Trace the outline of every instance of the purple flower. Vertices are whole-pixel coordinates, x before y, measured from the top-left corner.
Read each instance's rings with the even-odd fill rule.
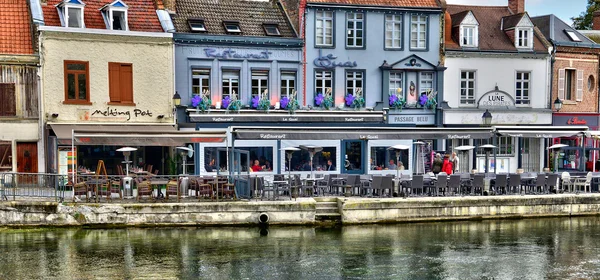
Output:
[[[345,103],[347,106],[351,106],[355,98],[354,97],[352,94],[347,94],[345,98]]]
[[[427,103],[428,99],[427,95],[424,93],[422,93],[419,100],[419,104],[422,106],[423,106]]]
[[[229,96],[226,96],[222,101],[222,108],[228,109],[227,108],[231,102],[231,100]]]
[[[194,95],[192,99],[191,98],[192,103],[192,107],[198,107],[199,105],[202,101],[201,97],[198,95]]]
[[[389,104],[390,106],[394,106],[394,104],[398,101],[398,97],[395,95],[390,95],[389,100]]]
[[[280,101],[280,105],[282,109],[283,109],[287,108],[289,101],[290,101],[288,97],[283,97]]]
[[[322,102],[323,104],[324,98],[324,97],[322,93],[318,93],[316,97],[315,98],[315,105],[317,106],[321,106]]]
[[[258,105],[260,101],[260,97],[257,95],[256,95],[252,98],[251,103],[252,101],[251,106],[251,107],[255,109],[258,108]]]

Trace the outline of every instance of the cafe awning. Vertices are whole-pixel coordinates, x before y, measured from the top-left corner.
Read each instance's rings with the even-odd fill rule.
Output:
[[[213,142],[223,142],[226,138],[226,130],[196,131],[178,131],[172,126],[150,125],[74,125],[50,124],[58,138],[61,145],[71,145],[71,139],[74,139],[74,145],[104,145],[127,146],[180,146],[190,143]]]
[[[232,127],[232,132],[235,140],[243,139],[250,140],[258,139],[271,140],[338,140],[342,139],[373,140],[391,140],[414,139],[486,139],[492,137],[492,128],[426,128],[404,127],[387,127],[383,128],[363,127]]]
[[[494,126],[494,132],[501,136],[521,137],[526,138],[548,138],[569,137],[580,136],[587,132],[588,128],[587,126]]]

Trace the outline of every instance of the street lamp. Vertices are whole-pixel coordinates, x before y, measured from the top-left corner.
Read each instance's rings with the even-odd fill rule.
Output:
[[[554,100],[554,107],[557,112],[559,112],[562,108],[563,103],[559,98],[556,98],[555,102]]]
[[[490,110],[486,109],[482,116],[483,125],[488,126],[490,126],[492,122],[492,114],[488,111]]]
[[[496,146],[489,144],[485,144],[478,147],[484,149],[485,153],[485,163],[484,168],[485,166],[484,172],[487,174],[489,170],[489,154],[492,150],[492,149],[496,148]]]
[[[174,106],[180,106],[181,102],[181,97],[178,93],[177,91],[173,96],[173,102]]]

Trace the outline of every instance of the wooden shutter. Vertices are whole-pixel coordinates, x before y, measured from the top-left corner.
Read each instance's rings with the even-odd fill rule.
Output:
[[[565,98],[565,69],[559,69],[558,88],[558,97],[560,100],[564,100]]]
[[[577,70],[577,80],[576,97],[576,101],[583,101],[583,80],[584,73],[583,75],[583,70]]]
[[[16,104],[15,87],[15,83],[4,83],[0,85],[0,116],[16,116]]]
[[[110,102],[121,102],[120,85],[120,63],[109,63],[109,90]]]
[[[121,102],[126,103],[133,103],[133,95],[132,64],[121,64],[120,67],[120,84]]]

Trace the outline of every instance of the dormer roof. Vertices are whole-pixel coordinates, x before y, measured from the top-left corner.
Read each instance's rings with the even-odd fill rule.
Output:
[[[528,15],[524,13],[513,15],[507,6],[479,6],[457,5],[447,5],[447,12],[451,15],[452,27],[457,27],[466,17],[470,11],[479,24],[478,33],[479,42],[477,51],[501,51],[514,52],[518,51],[513,40],[505,30],[519,26],[526,26],[530,21]],[[533,27],[534,33],[533,50],[529,50],[540,53],[548,53],[548,48],[549,44],[537,28]],[[452,28],[452,40],[447,40],[446,45],[446,50],[454,50],[463,51],[458,41],[459,37],[458,28]],[[525,17],[527,20],[522,21]]]
[[[600,47],[600,44],[598,44],[593,41],[580,32],[570,26],[559,18],[552,14],[541,16],[531,18],[532,22],[537,26],[545,37],[559,46],[563,45],[568,46],[572,46],[579,45],[587,47]],[[571,32],[579,41],[573,39],[567,32]]]

